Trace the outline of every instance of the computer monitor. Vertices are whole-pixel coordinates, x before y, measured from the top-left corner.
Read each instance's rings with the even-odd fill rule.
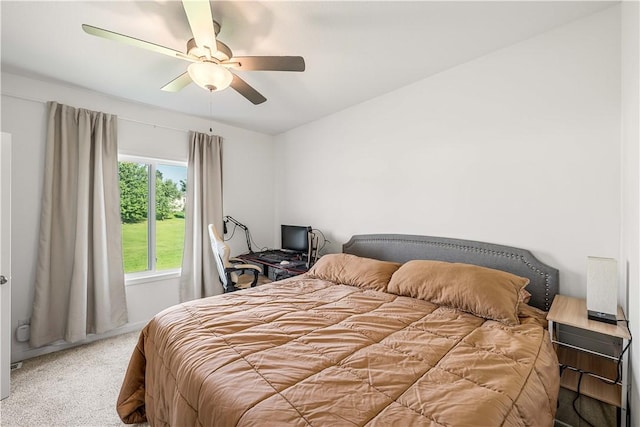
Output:
[[[313,227],[307,226],[281,225],[281,249],[285,251],[297,252],[307,254],[309,247],[309,234]]]

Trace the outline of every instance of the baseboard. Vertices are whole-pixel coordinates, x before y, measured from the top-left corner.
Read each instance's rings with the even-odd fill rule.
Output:
[[[148,322],[148,320],[133,323],[129,323],[121,327],[102,334],[89,334],[85,340],[74,343],[69,343],[65,341],[61,340],[48,345],[24,351],[17,354],[16,361],[23,361],[32,358],[55,352],[72,348],[99,340],[141,330]]]

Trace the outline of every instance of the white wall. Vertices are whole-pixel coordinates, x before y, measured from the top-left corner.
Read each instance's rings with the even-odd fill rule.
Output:
[[[636,426],[640,425],[640,345],[638,339],[640,335],[640,290],[640,142],[640,10],[640,2],[623,2],[621,6],[621,42],[622,84],[621,88],[622,98],[622,167],[623,172],[622,187],[622,260],[627,274],[623,284],[628,289],[627,310],[629,314],[631,332],[637,339],[633,341],[630,355],[632,370],[632,394],[629,403],[632,419],[631,425]]]
[[[276,137],[276,222],[308,223],[320,229],[334,242],[329,251],[336,251],[354,233],[392,232],[472,239],[528,248],[540,259],[560,269],[561,293],[583,297],[587,255],[620,257],[620,32],[618,7],[612,8],[485,56]]]
[[[2,73],[2,131],[12,134],[13,146],[12,254],[13,260],[12,330],[16,329],[19,321],[30,319],[33,297],[42,182],[43,176],[46,106],[41,100],[52,100],[73,106],[111,113],[119,115],[118,130],[119,145],[121,153],[186,161],[188,154],[188,130],[208,132],[209,120],[127,102],[84,89],[41,81],[11,74]],[[223,137],[223,169],[224,213],[232,215],[249,226],[256,240],[267,245],[273,242],[274,203],[272,199],[273,181],[264,177],[273,177],[273,137],[214,122],[213,132]],[[156,313],[164,308],[179,302],[178,279],[174,278],[127,286],[129,323],[122,331],[141,326]],[[65,347],[65,345],[50,346],[39,350],[30,349],[27,343],[17,343],[14,338],[12,345],[12,360],[20,360],[44,352]],[[233,254],[247,251],[243,236],[236,235],[230,243]]]
[[[249,226],[258,245],[272,245],[280,223],[309,224],[322,230],[333,243],[327,251],[336,251],[353,233],[394,232],[476,239],[526,248],[561,271],[561,293],[583,297],[586,255],[610,256],[629,262],[629,312],[633,334],[640,336],[638,325],[638,123],[637,42],[624,43],[621,68],[620,21],[623,41],[637,37],[638,27],[628,13],[637,14],[638,3],[626,3],[473,61],[276,137],[275,156],[271,137],[214,122],[214,132],[225,137],[224,156],[225,211]],[[30,316],[42,175],[45,105],[2,95],[2,131],[14,134],[13,259],[13,326]],[[35,99],[49,99],[75,106],[113,113],[130,120],[120,120],[121,148],[129,153],[186,159],[186,133],[166,128],[207,130],[209,121],[129,103],[85,90],[53,84],[2,73],[2,92]],[[150,313],[178,301],[176,280],[128,287],[127,291],[131,322],[147,319]],[[640,369],[635,369],[632,406],[639,409]],[[12,360],[19,360],[31,350],[14,342]],[[244,236],[238,234],[231,243],[234,254],[245,250]],[[638,344],[632,350],[633,365],[640,366]],[[159,124],[157,128],[134,121]],[[275,175],[275,187],[267,177]],[[250,180],[259,178],[259,188]]]

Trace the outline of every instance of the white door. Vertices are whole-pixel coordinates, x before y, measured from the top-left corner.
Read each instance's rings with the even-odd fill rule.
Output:
[[[2,132],[0,142],[0,400],[8,397],[10,388],[11,342],[11,284],[10,280],[11,274],[10,268],[11,264],[10,254],[11,248],[11,135]]]

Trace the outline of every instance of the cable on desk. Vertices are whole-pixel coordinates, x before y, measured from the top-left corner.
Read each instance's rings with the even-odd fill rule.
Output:
[[[248,236],[250,242],[254,245],[259,248],[258,251],[263,251],[269,249],[266,247],[260,247],[254,240],[251,234],[250,230],[247,229],[246,232]],[[223,238],[224,241],[229,241],[234,237],[236,230],[238,227],[238,225],[234,224],[231,234],[227,239]]]
[[[230,237],[226,239],[224,239],[224,238],[223,236],[223,241],[228,241],[232,239],[235,233],[237,227],[235,224]]]
[[[327,239],[326,238],[322,231],[319,229],[314,228],[313,230],[312,228],[312,232],[316,232],[316,231],[321,235],[323,240],[322,244],[317,250],[318,253],[323,250],[326,244],[331,242]]]
[[[269,249],[268,247],[262,247],[256,243],[253,239],[253,238],[249,232],[249,237],[251,242],[258,248],[258,252],[260,252],[265,251]]]

